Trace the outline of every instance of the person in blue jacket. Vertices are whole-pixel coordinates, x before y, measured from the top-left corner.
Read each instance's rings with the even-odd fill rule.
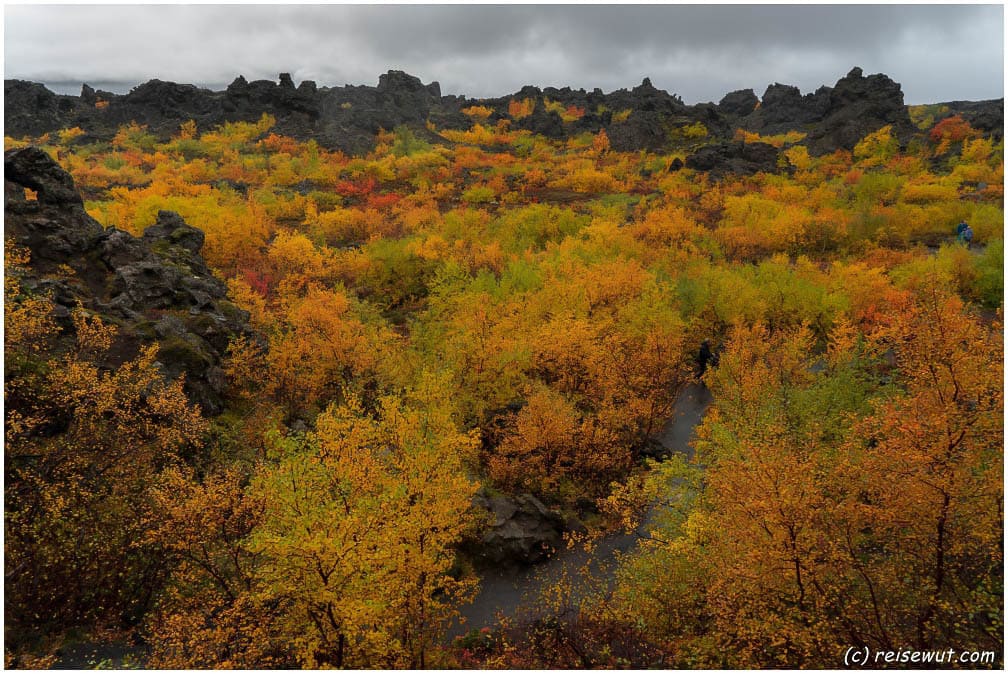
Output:
[[[962,240],[968,249],[971,248],[974,233],[971,227],[967,224],[965,228],[962,233]]]

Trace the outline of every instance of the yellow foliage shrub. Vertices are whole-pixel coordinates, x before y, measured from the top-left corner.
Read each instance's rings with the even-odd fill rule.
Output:
[[[474,105],[461,110],[462,113],[475,119],[485,120],[493,113],[493,109],[489,107],[480,105]]]

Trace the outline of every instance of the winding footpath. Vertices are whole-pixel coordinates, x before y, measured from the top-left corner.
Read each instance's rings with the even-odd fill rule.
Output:
[[[465,622],[453,621],[447,635],[449,639],[486,627],[494,627],[499,617],[512,618],[519,612],[533,615],[541,592],[566,576],[577,586],[586,582],[578,573],[585,564],[589,564],[593,583],[611,581],[619,554],[633,550],[640,537],[635,533],[614,533],[601,538],[590,553],[580,547],[564,550],[548,561],[529,567],[513,569],[487,570],[481,580],[479,592],[472,603],[461,608],[461,616]],[[709,391],[700,384],[690,384],[683,391],[675,404],[673,417],[667,421],[658,438],[661,445],[671,452],[691,457],[693,452],[689,444],[712,399]]]

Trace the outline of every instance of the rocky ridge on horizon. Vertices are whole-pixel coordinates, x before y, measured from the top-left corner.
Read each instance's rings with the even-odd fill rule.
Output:
[[[555,140],[605,128],[614,149],[624,151],[667,149],[677,130],[699,122],[705,126],[712,141],[729,141],[738,127],[764,136],[799,130],[808,134],[804,142],[813,156],[851,148],[860,138],[888,124],[902,142],[918,131],[911,122],[900,86],[884,74],[865,75],[856,67],[831,87],[824,86],[804,96],[796,87],[776,83],[769,85],[760,99],[752,89],[729,92],[717,103],[685,104],[680,97],[654,87],[647,77],[638,87],[610,92],[527,86],[509,96],[481,99],[441,95],[438,82],[427,84],[403,71],[390,71],[380,76],[377,86],[320,87],[309,79],[296,85],[289,74],[281,72],[278,82],[237,77],[223,92],[153,79],[120,96],[83,85],[81,96],[57,95],[39,83],[5,79],[5,134],[17,137],[34,136],[78,126],[93,140],[109,140],[121,125],[135,121],[163,139],[177,133],[180,124],[192,118],[204,130],[225,122],[258,120],[264,112],[276,116],[276,132],[302,140],[314,139],[325,147],[357,155],[372,149],[377,131],[405,124],[424,136],[431,135],[424,125],[429,121],[439,128],[468,128],[473,121],[461,111],[472,104],[493,107],[488,124],[506,117],[509,101],[530,98],[537,101],[533,113],[511,124]],[[1004,101],[946,103],[947,114],[959,113],[982,132],[1001,137]],[[566,124],[558,113],[546,110],[542,102],[546,99],[586,110],[581,118]],[[630,111],[625,120],[614,119],[614,113]]]

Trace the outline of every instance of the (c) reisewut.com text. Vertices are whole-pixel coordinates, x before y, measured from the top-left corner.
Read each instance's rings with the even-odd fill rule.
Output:
[[[996,656],[995,651],[982,651],[960,650],[951,648],[939,650],[921,650],[909,649],[887,650],[873,650],[866,646],[861,647],[851,647],[846,650],[844,656],[844,665],[848,667],[876,667],[888,665],[970,665],[981,666],[994,664]]]

